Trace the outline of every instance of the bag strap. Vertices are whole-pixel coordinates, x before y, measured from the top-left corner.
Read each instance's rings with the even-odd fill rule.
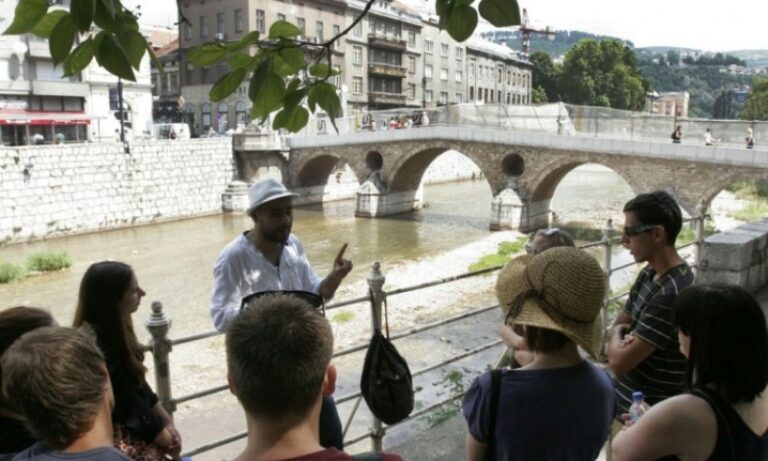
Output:
[[[389,338],[388,312],[386,293],[382,293],[382,303],[383,305],[384,317],[385,336],[388,340]],[[373,300],[374,295],[372,290],[369,287],[369,295]]]
[[[485,457],[486,460],[492,460],[493,449],[495,444],[494,441],[494,436],[496,424],[501,385],[502,370],[497,368],[491,371],[491,396],[489,412],[489,426],[488,439],[489,439]]]
[[[726,417],[722,404],[725,403],[719,396],[713,395],[713,392],[702,388],[694,388],[691,393],[703,399],[708,403],[715,413],[719,433],[720,430],[724,430],[726,442],[728,446],[729,459],[732,461],[737,461],[735,453],[735,445],[730,425]]]
[[[383,458],[380,453],[374,452],[367,452],[355,455],[351,455],[352,461],[383,461]]]

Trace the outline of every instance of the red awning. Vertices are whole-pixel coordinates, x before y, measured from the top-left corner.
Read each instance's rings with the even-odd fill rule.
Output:
[[[15,110],[8,110],[6,111],[0,111],[0,125],[26,125],[39,126],[62,125],[89,125],[92,118],[81,112],[46,112]]]

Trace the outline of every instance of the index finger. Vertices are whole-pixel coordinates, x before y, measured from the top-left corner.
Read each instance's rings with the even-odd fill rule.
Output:
[[[339,252],[336,258],[337,261],[341,261],[348,245],[348,243],[344,243]]]

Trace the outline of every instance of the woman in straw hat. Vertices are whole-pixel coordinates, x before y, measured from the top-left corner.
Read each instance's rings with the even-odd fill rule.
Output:
[[[768,396],[765,391],[768,381],[768,333],[765,316],[755,298],[741,287],[721,285],[701,285],[686,289],[677,297],[674,307],[681,353],[687,357],[686,381],[688,392],[665,400],[653,406],[640,420],[617,436],[613,443],[613,459],[617,461],[668,460],[717,461],[768,460]]]
[[[613,385],[607,374],[584,359],[579,353],[578,345],[594,357],[600,346],[602,331],[600,315],[605,289],[604,275],[595,259],[581,250],[568,247],[551,248],[535,256],[523,256],[510,261],[499,275],[496,288],[499,300],[506,313],[506,322],[522,333],[527,349],[534,353],[533,363],[519,369],[488,372],[478,378],[467,393],[463,403],[463,411],[468,424],[467,451],[469,460],[596,460],[606,439],[614,411]]]

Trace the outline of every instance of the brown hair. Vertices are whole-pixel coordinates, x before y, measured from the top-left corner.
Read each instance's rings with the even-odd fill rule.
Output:
[[[102,403],[108,378],[102,353],[91,338],[84,332],[70,328],[56,327],[43,327],[25,334],[13,344],[3,356],[1,361],[4,372],[1,391],[14,403],[14,408],[22,414],[32,435],[55,449],[64,449],[92,428],[94,419]]]
[[[103,261],[91,265],[84,275],[80,286],[78,303],[73,326],[79,327],[86,323],[95,331],[98,343],[107,358],[122,364],[135,385],[140,385],[144,380],[146,369],[143,364],[144,355],[143,348],[135,334],[131,317],[121,314],[119,304],[129,287],[134,276],[132,268],[125,263],[114,261]]]
[[[226,333],[226,348],[229,378],[234,392],[249,415],[268,420],[282,430],[286,430],[294,426],[307,416],[319,396],[333,349],[333,338],[329,322],[305,301],[291,295],[278,295],[259,298],[235,319]]]
[[[20,337],[24,334],[35,329],[55,325],[55,321],[49,312],[39,308],[21,306],[17,306],[3,310],[0,314],[0,356]],[[0,393],[0,404],[5,404],[4,397]],[[2,367],[0,367],[0,381],[2,378]]]
[[[566,336],[560,332],[548,329],[535,327],[530,325],[525,325],[522,336],[524,337],[528,349],[532,352],[536,352],[547,353],[557,351],[563,348],[571,340]]]

